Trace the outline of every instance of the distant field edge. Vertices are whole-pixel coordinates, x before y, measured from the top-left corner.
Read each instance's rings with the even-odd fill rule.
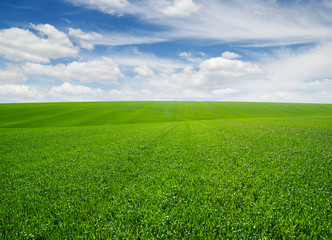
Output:
[[[101,102],[58,102],[26,103],[0,103],[0,128],[58,127],[93,126],[102,126],[122,124],[151,123],[173,122],[180,121],[206,120],[256,118],[285,117],[332,117],[332,104],[328,103],[290,103],[268,102],[232,102],[210,101],[114,101],[108,102],[105,101]]]

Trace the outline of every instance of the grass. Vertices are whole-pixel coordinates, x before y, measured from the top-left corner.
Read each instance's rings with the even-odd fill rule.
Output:
[[[283,103],[250,103],[228,102],[92,102],[90,103],[55,103],[23,104],[0,104],[0,127],[12,127],[16,128],[33,127],[37,128],[44,127],[62,127],[85,126],[106,126],[120,124],[153,123],[157,123],[181,121],[202,120],[234,119],[239,118],[274,117],[287,117],[318,116],[331,115],[331,104],[305,104]]]
[[[52,103],[30,104],[0,104],[0,238],[7,239],[207,239],[332,239],[331,210],[332,104],[234,103],[202,102],[102,102],[98,103]]]

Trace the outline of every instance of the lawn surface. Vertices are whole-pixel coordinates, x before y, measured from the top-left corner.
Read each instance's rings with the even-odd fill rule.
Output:
[[[242,103],[200,102],[96,102],[85,103],[0,104],[0,238],[5,239],[139,239],[332,239],[331,213],[332,104]]]

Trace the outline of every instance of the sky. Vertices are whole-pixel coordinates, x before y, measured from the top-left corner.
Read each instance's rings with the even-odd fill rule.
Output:
[[[324,0],[150,0],[0,0],[0,102],[52,102],[75,101],[124,101],[161,100],[285,102],[332,103],[332,0]]]

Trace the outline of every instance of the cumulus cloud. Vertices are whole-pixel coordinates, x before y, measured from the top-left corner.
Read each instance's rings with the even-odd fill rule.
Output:
[[[39,101],[43,100],[44,95],[42,91],[36,88],[30,86],[22,85],[5,84],[5,85],[0,86],[0,99],[7,101],[22,102]]]
[[[223,52],[222,55],[223,58],[233,59],[236,58],[241,58],[242,56],[238,54],[232,52],[226,51],[227,52]]]
[[[194,90],[197,89],[206,90],[212,88],[219,88],[226,85],[239,83],[244,80],[249,81],[259,79],[263,79],[265,76],[265,72],[256,64],[233,59],[228,59],[220,57],[212,58],[202,61],[196,69],[194,66],[188,65],[178,68],[174,68],[172,72],[162,72],[154,71],[156,72],[149,71],[149,76],[143,76],[137,71],[139,73],[136,77],[142,78],[145,84],[156,89],[168,91],[174,91],[184,89],[190,89]],[[147,72],[146,66],[144,68],[145,72]]]
[[[263,72],[263,77],[252,78],[252,81],[243,80],[226,86],[235,89],[246,89],[240,94],[235,94],[237,98],[231,100],[248,101],[277,101],[300,102],[331,102],[331,96],[327,95],[332,90],[330,86],[332,73],[331,65],[329,60],[332,53],[332,46],[329,42],[320,44],[305,46],[298,48],[284,48],[275,50],[269,55],[262,54],[256,63]]]
[[[53,26],[48,24],[33,25],[32,23],[31,28],[37,31],[38,35],[37,35],[28,29],[13,28],[0,30],[0,55],[9,60],[16,61],[27,61],[45,63],[49,63],[51,59],[76,56],[80,52],[78,48],[74,46],[65,33],[58,30]]]
[[[259,100],[265,102],[289,102],[291,100],[290,95],[280,91],[277,91],[271,94],[267,94],[260,97]]]
[[[54,86],[50,89],[49,94],[54,97],[67,100],[81,100],[85,101],[98,100],[98,98],[103,98],[105,94],[106,93],[102,90],[98,88],[96,89],[92,89],[92,88],[80,85],[73,85],[70,83],[66,82],[59,86]]]
[[[117,79],[123,76],[118,66],[111,58],[104,57],[103,58],[95,60],[83,62],[79,62],[75,61],[67,65],[63,64],[51,65],[45,65],[33,63],[26,63],[24,66],[24,70],[26,74],[33,75],[42,75],[57,78],[61,80],[64,79],[73,79],[78,80],[81,82],[98,82],[106,84],[113,84],[117,83]]]
[[[156,96],[160,96],[164,99],[180,99],[178,97],[191,96],[191,99],[196,99],[195,95],[188,94],[195,92],[197,97],[211,99],[239,101],[278,101],[301,102],[331,102],[331,95],[329,96],[332,72],[330,61],[331,52],[332,48],[329,42],[321,44],[304,46],[299,48],[284,48],[274,51],[269,55],[264,54],[255,56],[256,58],[255,62],[247,61],[236,58],[232,58],[218,57],[202,60],[198,63],[194,63],[170,61],[170,62],[152,55],[134,55],[121,59],[121,64],[132,67],[137,74],[135,78],[137,84],[142,84],[155,93]],[[168,66],[166,72],[163,66]]]
[[[117,63],[130,69],[131,67],[136,74],[135,79],[135,84],[142,84],[152,90],[164,91],[164,93],[169,93],[176,91],[183,91],[184,89],[208,91],[208,89],[214,89],[231,87],[236,88],[236,84],[240,85],[244,81],[250,82],[266,78],[266,71],[259,65],[251,62],[241,61],[237,59],[228,59],[220,57],[205,59],[197,59],[197,62],[186,63],[160,58],[150,54],[134,53],[130,52],[130,56],[113,56]],[[181,55],[188,55],[187,53]]]
[[[197,64],[201,62],[204,58],[202,57],[206,56],[205,53],[201,52],[182,52],[178,55],[182,58],[189,62],[194,63],[192,64]]]
[[[224,88],[226,89],[215,89],[210,92],[214,95],[229,95],[237,93],[239,93],[242,91],[238,89],[228,88]]]
[[[224,81],[229,81],[235,79],[241,79],[246,78],[247,80],[259,78],[262,78],[265,73],[262,68],[258,65],[250,62],[246,62],[238,60],[232,59],[228,59],[221,57],[217,57],[215,58],[211,58],[202,62],[200,65],[200,70],[206,77],[206,78],[219,80]]]
[[[138,73],[138,78],[143,78],[147,79],[155,76],[154,73],[154,71],[152,69],[145,65],[144,65],[142,66],[141,66],[134,68],[134,71]]]
[[[312,81],[304,84],[309,88],[315,88],[313,89],[322,88],[332,88],[332,79],[322,79],[324,80],[320,80]]]
[[[95,32],[84,32],[80,29],[76,29],[70,28],[68,30],[68,35],[74,38],[79,41],[79,44],[81,48],[85,48],[86,49],[91,50],[94,48],[94,44],[98,39],[102,39],[102,35]]]
[[[163,13],[168,16],[177,17],[186,17],[190,16],[194,13],[198,12],[201,7],[201,6],[196,4],[196,3],[191,0],[174,0],[174,1],[173,5],[167,7],[162,10]]]
[[[305,85],[308,89],[312,96],[310,97],[314,100],[317,101],[332,103],[332,98],[331,100],[332,92],[332,79],[321,79],[323,80],[318,80],[305,83]]]
[[[114,89],[106,91],[99,88],[91,88],[86,86],[80,85],[76,85],[66,82],[59,86],[54,86],[50,89],[49,94],[54,97],[58,99],[69,101],[95,101],[102,100],[106,101],[130,100],[149,99],[152,94],[149,90],[145,89],[134,89],[128,86],[125,86],[121,89]]]
[[[134,68],[134,71],[137,73],[136,78],[141,79],[145,85],[161,90],[172,91],[186,88],[189,89],[202,89],[219,88],[230,83],[240,84],[244,80],[248,81],[260,79],[264,79],[266,72],[258,64],[242,61],[235,59],[228,59],[221,57],[214,58],[211,58],[204,60],[197,64],[186,64],[170,65],[167,71],[157,64],[158,60],[151,62],[145,62],[145,64]]]
[[[21,67],[16,65],[11,64],[7,64],[6,68],[3,70],[0,69],[0,83],[12,83],[10,84],[17,83],[21,83],[26,81],[27,80],[28,80],[27,76],[24,74]]]

